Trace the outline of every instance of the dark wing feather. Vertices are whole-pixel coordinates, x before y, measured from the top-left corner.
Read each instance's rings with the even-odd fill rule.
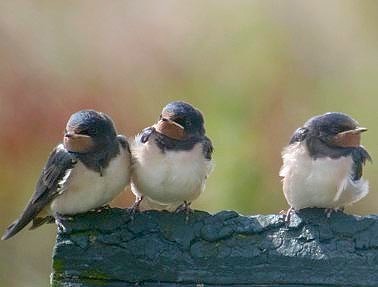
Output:
[[[207,137],[205,136],[204,140],[203,141],[203,153],[206,159],[211,160],[212,158],[212,154],[214,150],[211,140]]]
[[[141,143],[146,143],[155,130],[153,127],[147,127],[149,128],[145,128],[138,136],[137,140],[140,140]]]
[[[298,128],[294,133],[291,138],[289,142],[289,144],[292,144],[296,142],[301,142],[306,139],[307,133],[308,135],[308,129],[301,127],[303,128]]]
[[[363,166],[366,162],[367,160],[371,162],[372,162],[372,160],[369,154],[365,148],[361,146],[360,147],[353,149],[352,153],[353,163],[354,161],[352,173],[352,178],[354,181],[359,180],[362,176],[362,172]]]
[[[130,147],[128,141],[126,137],[122,135],[117,135],[117,139],[118,141],[124,149],[126,149],[130,154]]]
[[[35,192],[19,218],[7,228],[2,238],[2,240],[8,239],[14,235],[27,225],[31,221],[45,208],[47,204],[51,202],[62,190],[60,190],[62,180],[72,168],[76,162],[76,158],[72,154],[67,151],[60,145],[56,147],[50,155],[47,162],[37,183]]]

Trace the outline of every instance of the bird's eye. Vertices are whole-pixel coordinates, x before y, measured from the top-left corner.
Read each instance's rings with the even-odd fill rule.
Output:
[[[192,124],[190,120],[187,120],[185,121],[186,127],[190,127]]]
[[[333,127],[330,129],[332,133],[336,134],[340,132],[342,130],[338,127]]]
[[[78,132],[77,133],[77,134],[86,135],[88,134],[88,129],[85,129],[81,130]]]
[[[95,128],[86,128],[88,129],[84,129],[78,132],[78,134],[84,135],[88,135],[93,136],[97,134],[97,129]]]

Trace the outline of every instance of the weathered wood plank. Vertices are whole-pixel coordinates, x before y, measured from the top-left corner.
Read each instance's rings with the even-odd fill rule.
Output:
[[[339,213],[334,214],[328,219],[322,209],[308,209],[292,216],[290,224],[286,225],[278,215],[260,215],[245,217],[231,211],[223,211],[214,215],[198,211],[191,214],[187,223],[184,214],[173,214],[153,211],[136,214],[133,222],[125,209],[108,209],[100,213],[92,212],[74,217],[73,221],[65,221],[66,230],[58,233],[53,259],[52,286],[158,286],[189,286],[205,286],[209,285],[224,286],[306,286],[378,286],[378,216],[361,217]]]

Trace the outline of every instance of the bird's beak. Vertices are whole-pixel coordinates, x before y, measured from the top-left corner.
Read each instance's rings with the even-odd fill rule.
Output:
[[[343,147],[359,147],[360,145],[361,137],[361,133],[367,131],[367,128],[361,127],[357,127],[357,128],[339,133],[335,135],[332,141],[336,146]]]
[[[66,149],[72,152],[84,153],[89,151],[93,148],[94,144],[94,143],[91,137],[87,135],[78,134],[74,132],[69,131],[64,134],[64,138],[63,142]]]
[[[360,133],[368,131],[368,129],[364,127],[358,127],[355,129],[351,131],[354,131],[356,133]]]
[[[174,139],[181,140],[185,138],[185,134],[184,127],[177,123],[172,120],[163,117],[163,118],[160,119],[158,123],[154,125],[156,131],[169,137]]]
[[[177,127],[182,130],[184,130],[184,127],[176,122],[175,122],[171,120],[169,120],[169,123],[176,126]]]
[[[68,132],[64,134],[64,137],[67,138],[72,138],[76,135],[73,133]]]
[[[71,132],[66,132],[64,135],[65,138],[73,139],[86,138],[92,138],[88,135],[78,134],[79,133]]]
[[[170,119],[162,117],[160,121],[167,123],[171,125],[175,125],[176,126],[180,129],[184,130],[184,127],[176,122]]]

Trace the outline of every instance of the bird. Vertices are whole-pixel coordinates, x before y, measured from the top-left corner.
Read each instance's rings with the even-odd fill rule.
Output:
[[[283,164],[279,173],[282,178],[283,192],[290,207],[285,217],[289,220],[291,211],[306,208],[324,208],[328,218],[333,211],[341,210],[365,197],[368,193],[369,189],[368,181],[362,178],[363,167],[367,161],[372,161],[368,151],[360,144],[361,136],[367,129],[360,126],[358,122],[346,114],[338,112],[330,112],[310,118],[302,127],[296,130],[292,136],[288,146],[284,148],[282,154]]]
[[[80,213],[86,212],[93,209],[100,208],[109,202],[129,184],[130,178],[131,155],[129,145],[125,136],[117,134],[114,124],[110,117],[104,113],[93,110],[81,110],[71,115],[67,123],[64,133],[63,142],[57,145],[50,154],[36,185],[35,191],[19,218],[8,227],[1,239],[5,240],[13,236],[32,221],[31,229],[35,229],[45,223],[51,223],[55,221],[59,228],[60,219]]]
[[[167,104],[163,109],[158,121],[152,126],[146,128],[136,136],[131,145],[132,161],[131,189],[137,198],[131,209],[132,211],[157,210],[166,210],[172,212],[191,211],[190,205],[204,190],[206,180],[213,168],[213,162],[212,158],[213,148],[211,140],[205,135],[204,120],[201,112],[188,103],[181,101],[174,101]]]

